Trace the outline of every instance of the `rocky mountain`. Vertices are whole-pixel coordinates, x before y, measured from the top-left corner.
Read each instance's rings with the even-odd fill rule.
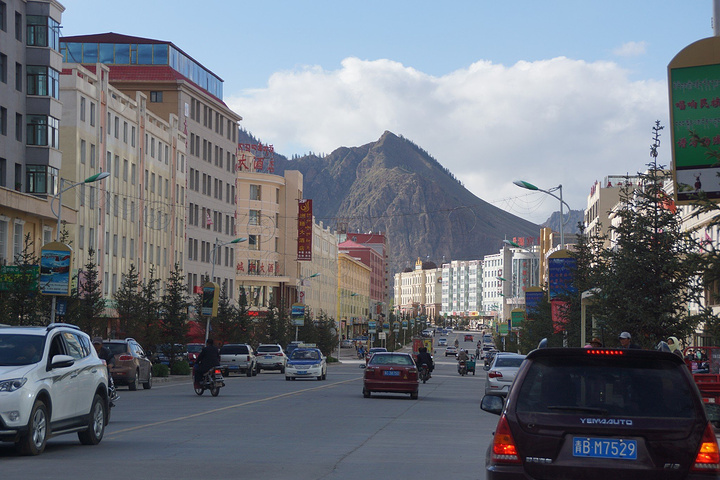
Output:
[[[285,170],[299,170],[304,175],[304,197],[313,199],[313,210],[317,221],[338,231],[355,232],[384,232],[388,237],[390,269],[391,274],[413,265],[418,257],[440,264],[444,261],[481,259],[484,255],[499,252],[504,238],[539,236],[539,226],[489,204],[468,191],[448,170],[413,142],[386,131],[377,141],[356,147],[341,147],[323,157],[311,154],[290,160],[275,153],[275,173],[282,175]],[[243,131],[240,142],[260,143],[250,135]]]

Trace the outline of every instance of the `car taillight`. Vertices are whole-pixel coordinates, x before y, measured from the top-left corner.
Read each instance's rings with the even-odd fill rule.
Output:
[[[222,370],[218,368],[217,368],[214,370],[214,374],[217,375],[222,375]]]
[[[714,431],[710,423],[708,423],[704,432],[696,458],[691,469],[695,471],[708,472],[720,472],[720,451]]]
[[[491,460],[496,464],[502,463],[511,464],[516,464],[521,462],[520,458],[517,451],[514,440],[507,421],[505,415],[502,415],[498,423],[493,440]]]
[[[251,359],[252,358],[248,355],[247,357],[246,355],[246,361],[250,361]]]
[[[488,377],[491,378],[502,378],[503,376],[501,372],[497,371],[489,371],[488,373]]]
[[[129,361],[133,360],[133,359],[132,355],[123,354],[125,355],[121,355],[118,357],[118,361]]]
[[[624,350],[616,349],[585,349],[586,354],[597,355],[624,355],[625,351]]]

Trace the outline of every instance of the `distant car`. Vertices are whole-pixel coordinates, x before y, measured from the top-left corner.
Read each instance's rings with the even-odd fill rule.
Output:
[[[447,338],[443,337],[442,337],[438,339],[438,346],[447,346]]]
[[[196,361],[197,357],[201,351],[204,345],[200,343],[191,343],[186,345],[187,355],[187,360],[190,366],[193,366]]]
[[[484,477],[489,480],[510,479],[582,479],[586,480],[625,479],[672,479],[695,480],[717,478],[720,471],[717,439],[706,409],[691,374],[679,356],[667,352],[633,349],[538,348],[528,354],[506,401],[496,396],[485,396],[481,402],[481,409],[500,416],[486,453]]]
[[[434,334],[434,330],[430,329],[426,329],[422,331],[421,334],[424,337],[432,337]]]
[[[229,376],[230,371],[245,374],[248,378],[258,374],[256,359],[252,347],[246,344],[225,344],[220,349],[220,365],[224,376]]]
[[[466,341],[472,342],[474,341],[473,336],[474,335],[469,334],[465,334],[464,337],[464,341],[468,342]]]
[[[287,381],[299,378],[315,378],[318,380],[325,380],[327,376],[327,365],[326,358],[318,348],[304,346],[301,344],[292,351],[288,357],[285,372],[285,378]]]
[[[76,432],[81,443],[87,445],[96,445],[102,440],[109,417],[107,369],[97,355],[91,343],[90,337],[74,325],[54,323],[43,327],[0,327],[0,442],[13,442],[22,455],[39,455],[45,450],[47,440],[52,436]]]
[[[278,370],[284,374],[287,358],[280,344],[262,344],[257,347],[256,354],[257,372],[259,373],[263,370]]]
[[[449,355],[456,356],[458,352],[458,348],[452,345],[449,346],[448,345],[445,351],[445,356],[451,356]]]
[[[371,348],[370,348],[366,355],[365,359],[367,364],[369,360],[375,353],[382,352],[387,352],[387,349],[383,347],[373,347]]]
[[[162,345],[157,345],[155,349],[155,353],[152,355],[151,360],[153,364],[161,363],[165,365],[169,365],[170,351],[171,351],[170,344],[164,344]],[[175,362],[186,360],[187,351],[186,350],[185,345],[179,344],[175,344],[173,349],[174,353]]]
[[[138,342],[131,338],[127,338],[123,340],[119,339],[107,340],[103,340],[103,346],[108,348],[113,355],[115,364],[110,369],[113,380],[116,385],[127,385],[131,391],[137,390],[141,382],[144,389],[150,389],[152,386],[152,362]]]
[[[354,343],[352,340],[348,339],[341,341],[341,348],[352,348],[354,347]]]
[[[374,354],[365,368],[363,379],[363,396],[368,399],[373,392],[409,393],[412,399],[418,399],[419,383],[418,371],[411,355],[406,353],[390,352],[379,352]]]
[[[526,356],[512,353],[500,352],[495,356],[486,373],[485,392],[486,395],[494,395],[505,396],[507,395],[519,369]]]

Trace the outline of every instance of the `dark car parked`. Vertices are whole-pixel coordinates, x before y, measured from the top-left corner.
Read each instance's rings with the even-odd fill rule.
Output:
[[[580,478],[584,480],[603,479],[683,479],[688,480],[717,478],[720,471],[720,456],[714,430],[707,416],[697,389],[687,368],[678,356],[658,351],[566,348],[547,348],[531,351],[519,371],[505,403],[501,397],[485,396],[481,404],[482,409],[501,416],[486,455],[486,479],[541,479]]]

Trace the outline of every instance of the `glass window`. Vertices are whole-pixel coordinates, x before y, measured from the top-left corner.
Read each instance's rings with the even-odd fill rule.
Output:
[[[83,63],[98,63],[98,43],[85,43],[83,46]]]
[[[7,256],[8,234],[8,226],[9,224],[7,220],[0,220],[0,260],[3,264],[7,262]]]
[[[162,103],[163,101],[163,92],[161,91],[151,91],[150,94],[150,101],[153,103]]]
[[[114,58],[114,44],[99,44],[99,51],[98,60],[100,63],[104,63],[111,64],[115,63]]]
[[[168,65],[168,44],[154,44],[153,47],[153,64],[158,65]]]
[[[68,348],[68,354],[76,359],[81,359],[86,356],[82,346],[78,338],[73,334],[69,332],[63,332],[63,336],[65,341]]]
[[[6,31],[7,27],[6,22],[7,14],[7,10],[6,3],[1,1],[0,2],[0,30],[5,31]]]
[[[153,44],[137,44],[137,64],[144,65],[150,65],[154,62],[152,62]]]
[[[24,226],[22,222],[14,222],[13,243],[13,260],[17,258],[22,254],[23,246],[23,234]]]
[[[29,65],[26,67],[27,95],[50,96],[59,100],[59,72],[47,66],[35,66]],[[93,104],[91,104],[91,125],[94,125],[94,114]],[[81,111],[82,120],[84,117],[84,107]]]
[[[115,58],[114,61],[115,64],[130,64],[130,45],[126,44],[115,44],[114,47]]]
[[[55,50],[59,50],[59,23],[49,17],[43,16],[27,15],[27,45],[32,46],[49,47]],[[69,60],[78,62],[81,57],[78,55],[76,60]]]
[[[5,83],[7,83],[7,56],[4,54],[0,53],[0,82]]]
[[[59,147],[59,121],[53,117],[40,115],[29,115],[26,129],[27,145],[48,146],[55,148]]]
[[[260,211],[258,210],[249,210],[249,225],[258,225],[261,223],[259,222],[260,216]]]
[[[252,184],[250,186],[250,200],[261,200],[261,186]]]
[[[248,235],[248,249],[251,250],[258,250],[259,248],[259,236],[257,235]]]

